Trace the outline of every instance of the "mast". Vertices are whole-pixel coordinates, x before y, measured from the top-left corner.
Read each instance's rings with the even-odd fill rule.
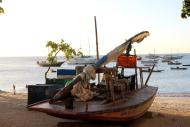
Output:
[[[96,54],[97,62],[99,59],[99,53],[98,40],[98,36],[97,29],[96,16],[94,16],[95,29],[96,43]],[[98,74],[98,84],[100,81],[100,74]]]
[[[95,31],[96,41],[96,57],[98,61],[99,59],[99,53],[98,40],[98,36],[97,29],[96,16],[94,16],[95,27]]]
[[[90,46],[89,37],[88,40],[88,49],[89,47],[88,55],[90,56],[91,55],[90,52]]]

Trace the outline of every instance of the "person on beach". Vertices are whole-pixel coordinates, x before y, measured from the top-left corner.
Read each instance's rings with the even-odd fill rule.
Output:
[[[16,92],[15,85],[13,83],[13,93],[15,96]]]

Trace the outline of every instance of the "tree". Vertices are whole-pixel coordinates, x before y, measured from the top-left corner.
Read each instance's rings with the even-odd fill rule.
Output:
[[[46,47],[50,48],[51,51],[48,53],[48,57],[47,59],[50,64],[49,68],[48,69],[45,74],[45,79],[47,79],[47,74],[50,69],[51,64],[53,64],[53,62],[57,62],[56,59],[57,54],[61,51],[66,58],[67,60],[73,57],[74,56],[83,56],[83,53],[78,49],[77,51],[73,48],[67,43],[65,43],[63,39],[58,43],[57,43],[53,41],[48,41],[46,45]]]
[[[190,16],[190,0],[183,0],[182,5],[183,3],[181,13],[181,17],[186,19],[186,18]]]
[[[56,56],[58,52],[59,52],[61,51],[66,58],[67,60],[73,57],[74,56],[83,56],[83,53],[79,50],[80,49],[76,50],[69,45],[70,44],[65,43],[63,39],[58,43],[52,41],[48,41],[46,45],[46,47],[50,48],[51,51],[48,53],[48,58],[46,59],[50,62],[51,62],[55,59],[54,56]]]
[[[4,9],[0,6],[0,14],[4,13]],[[2,3],[2,0],[0,0],[0,3]]]

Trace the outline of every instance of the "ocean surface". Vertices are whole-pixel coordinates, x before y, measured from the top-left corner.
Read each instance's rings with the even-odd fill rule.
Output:
[[[26,85],[44,84],[45,82],[45,78],[44,76],[47,69],[47,67],[41,67],[36,64],[37,60],[40,60],[44,58],[42,57],[0,57],[0,90],[12,92],[13,90],[13,83],[16,87],[16,92],[22,92],[26,93],[27,91]],[[187,65],[188,70],[171,70],[170,67],[180,66],[181,67],[183,65],[167,65],[167,63],[162,63],[160,59],[155,69],[160,69],[165,71],[161,72],[153,72],[148,83],[148,85],[157,86],[159,89],[158,93],[190,93],[190,67],[188,66]],[[179,54],[184,56],[183,57],[182,59],[181,59],[177,61],[182,62],[182,64],[190,64],[190,54]],[[72,65],[69,65],[65,62],[60,68],[73,68],[76,66]],[[48,77],[51,78],[56,78],[56,73],[48,73]],[[116,62],[112,62],[107,66],[114,66]],[[144,81],[145,81],[147,77],[147,73],[144,73]],[[142,65],[140,61],[138,61],[138,66],[142,66]],[[57,68],[55,67],[53,68],[50,69],[56,70]],[[132,73],[132,71],[130,71],[126,73]],[[142,56],[143,60],[146,57]]]

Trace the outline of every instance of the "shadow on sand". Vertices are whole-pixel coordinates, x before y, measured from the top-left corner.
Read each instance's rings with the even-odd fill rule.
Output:
[[[141,117],[135,120],[129,121],[125,123],[111,122],[91,122],[79,121],[75,121],[59,122],[57,125],[57,127],[152,127],[150,126],[159,127],[169,127],[173,126],[178,127],[189,127],[190,125],[190,116],[185,116],[173,115],[160,113],[154,112],[147,112]]]

